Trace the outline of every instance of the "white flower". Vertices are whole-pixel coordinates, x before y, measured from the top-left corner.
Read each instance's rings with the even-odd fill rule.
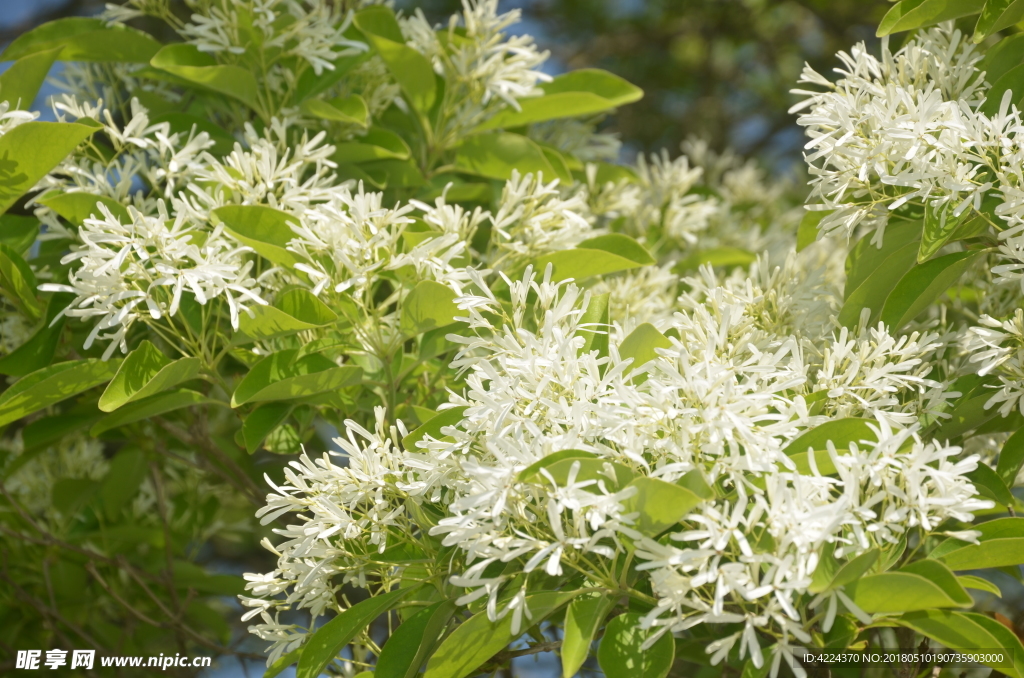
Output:
[[[232,326],[237,330],[239,313],[247,311],[249,304],[266,304],[259,295],[256,281],[248,274],[253,264],[243,256],[251,249],[237,246],[227,238],[219,227],[199,238],[201,228],[181,213],[172,219],[161,202],[156,216],[147,216],[128,206],[129,218],[125,224],[100,202],[96,207],[102,218],[87,218],[79,232],[83,244],[63,259],[63,263],[79,262],[69,273],[69,284],[44,284],[42,290],[72,292],[77,298],[61,313],[70,317],[98,319],[85,343],[87,349],[98,337],[111,342],[103,355],[106,360],[118,346],[127,353],[126,333],[136,320],[157,321],[177,315],[184,294],[204,305],[215,299],[223,299],[227,304]]]

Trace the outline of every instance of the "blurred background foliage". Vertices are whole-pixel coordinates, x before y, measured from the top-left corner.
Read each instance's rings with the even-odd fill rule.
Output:
[[[825,74],[837,65],[835,53],[859,41],[877,42],[873,31],[891,4],[886,0],[502,0],[502,9],[522,8],[525,21],[516,27],[535,36],[540,44],[553,53],[548,65],[552,72],[588,67],[606,68],[643,88],[647,96],[640,102],[625,108],[605,124],[623,138],[625,160],[632,160],[636,153],[669,149],[674,155],[683,139],[693,136],[707,140],[715,150],[730,147],[744,155],[757,156],[776,171],[791,171],[799,166],[802,135],[787,110],[794,100],[790,93],[805,62]],[[102,7],[102,0],[0,0],[0,44],[38,24],[62,16],[93,13]],[[396,7],[408,10],[420,6],[431,21],[442,22],[460,7],[460,0],[396,0]]]

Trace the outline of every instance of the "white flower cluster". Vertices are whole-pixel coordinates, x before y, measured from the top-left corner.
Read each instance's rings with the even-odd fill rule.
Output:
[[[444,95],[451,104],[450,118],[440,130],[444,146],[458,139],[460,132],[471,129],[498,110],[507,106],[519,110],[518,99],[535,96],[541,93],[538,84],[552,79],[538,69],[548,57],[548,53],[539,51],[529,35],[507,36],[503,31],[520,20],[521,10],[517,9],[502,14],[498,13],[498,0],[463,0],[463,12],[452,16],[443,40],[419,10],[401,23],[408,43],[432,61],[435,71],[445,77],[446,86]]]
[[[338,58],[368,50],[364,43],[347,39],[345,33],[351,23],[351,13],[341,17],[332,3],[298,0],[222,0],[208,3],[204,13],[193,13],[190,22],[180,29],[181,35],[203,52],[242,55],[254,44],[266,50],[278,50],[281,56],[298,58],[307,62],[318,76],[325,70],[334,70],[334,63]]]
[[[807,110],[798,119],[810,138],[806,159],[813,177],[810,209],[831,211],[820,223],[821,232],[849,235],[861,224],[877,228],[876,240],[880,244],[889,213],[912,200],[942,215],[942,220],[959,217],[969,207],[980,208],[982,198],[993,186],[992,177],[1008,139],[1021,125],[1015,111],[1011,116],[1004,106],[999,115],[991,118],[976,110],[984,100],[984,73],[976,68],[982,54],[949,23],[917,35],[893,55],[885,39],[880,59],[872,56],[862,42],[849,53],[839,53],[844,67],[836,70],[842,77],[835,84],[807,67],[800,81],[825,88],[825,92],[795,90],[808,97],[791,111]]]
[[[453,394],[449,406],[461,408],[460,421],[402,451],[380,424],[372,436],[351,423],[344,447],[349,467],[304,459],[270,498],[264,517],[298,513],[301,522],[280,532],[291,539],[273,548],[280,558],[277,572],[251,576],[249,605],[267,616],[253,631],[274,642],[275,656],[301,643],[301,629],[290,627],[285,635],[268,610],[295,606],[319,615],[334,572],[355,579],[393,539],[402,539],[409,510],[438,513],[429,532],[463,554],[464,567],[448,580],[466,591],[458,603],[470,605],[482,597],[492,619],[511,614],[514,630],[527,626],[526,588],[532,578],[584,571],[595,577],[631,540],[654,585],[654,607],[643,623],[662,632],[678,632],[702,623],[744,622],[747,629],[708,648],[717,663],[738,641],[759,665],[763,659],[754,633],[775,638],[774,667],[807,636],[800,606],[824,550],[850,556],[873,547],[892,548],[911,530],[934,531],[946,519],[969,520],[973,511],[988,507],[964,475],[975,468],[976,457],[959,458],[960,449],[928,443],[919,438],[917,394],[933,386],[924,376],[936,337],[893,338],[880,327],[850,335],[820,320],[836,300],[820,298],[818,277],[798,274],[799,265],[770,270],[764,261],[756,263],[744,285],[732,283],[689,292],[665,330],[671,345],[638,369],[620,355],[616,339],[605,356],[582,350],[594,328],[580,324],[592,296],[573,284],[538,280],[530,268],[521,281],[504,278],[512,303],[500,301],[475,271],[474,292],[457,298],[473,336],[449,336],[461,347],[451,367],[465,373],[465,392]],[[684,529],[658,541],[642,535],[628,506],[634,490],[621,482],[620,472],[672,482],[695,477],[720,490],[683,519]],[[874,436],[814,457],[810,472],[799,473],[785,448],[801,433],[831,418],[871,417]],[[577,461],[561,476],[544,469],[524,479],[524,470],[563,450],[575,450],[598,463],[596,471]],[[810,395],[817,392],[825,407],[812,412]],[[808,348],[829,346],[820,357]]]

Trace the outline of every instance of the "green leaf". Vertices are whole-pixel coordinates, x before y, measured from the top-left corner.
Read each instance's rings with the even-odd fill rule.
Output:
[[[998,113],[1006,92],[1011,92],[1010,104],[1019,104],[1024,93],[1024,63],[1011,68],[994,82],[986,93],[986,99],[977,110],[989,116],[993,116]]]
[[[263,678],[275,678],[287,668],[300,660],[303,648],[301,647],[284,655],[267,668],[264,674]]]
[[[862,611],[870,613],[898,613],[949,607],[969,607],[974,602],[958,583],[950,571],[936,561],[920,561],[898,571],[864,576],[845,585],[845,592]]]
[[[454,322],[459,311],[454,301],[457,295],[447,286],[430,280],[422,280],[409,294],[402,304],[400,327],[403,334],[408,337],[416,336],[430,330],[448,325]]]
[[[673,271],[680,274],[695,270],[706,264],[719,268],[745,267],[754,262],[757,258],[755,254],[741,248],[724,246],[706,249],[698,249],[681,261],[674,267]]]
[[[32,246],[40,232],[40,222],[33,217],[10,214],[1,214],[0,219],[0,244],[8,246],[16,252],[23,255]]]
[[[402,160],[409,159],[411,154],[410,148],[402,138],[393,132],[382,128],[373,128],[355,141],[336,144],[336,149],[331,159],[339,164],[362,163],[381,160],[396,159]]]
[[[1006,484],[1001,478],[996,471],[982,462],[978,462],[977,468],[973,471],[964,475],[975,485],[981,495],[993,500],[998,504],[1004,506],[1013,506],[1016,502]]]
[[[556,77],[552,81],[541,86],[544,96],[518,99],[520,110],[505,108],[477,127],[478,132],[501,128],[512,128],[554,119],[587,116],[606,111],[640,100],[644,91],[620,77],[599,69],[579,69]]]
[[[252,109],[258,108],[257,94],[259,86],[254,75],[247,69],[233,65],[218,65],[214,57],[201,51],[193,45],[184,42],[164,46],[150,60],[150,64],[155,68],[178,77],[191,84],[218,94],[222,94],[242,102]]]
[[[121,223],[130,224],[132,220],[126,207],[119,202],[107,197],[83,192],[74,192],[70,193],[55,191],[35,199],[37,202],[51,209],[74,226],[82,226],[86,218],[103,218],[102,212],[98,208],[98,204],[104,205]]]
[[[938,430],[934,433],[935,438],[944,440],[956,438],[971,430],[976,429],[997,416],[998,408],[985,408],[986,403],[991,399],[992,392],[984,392],[980,394],[958,399],[949,413],[950,417],[941,421]]]
[[[980,13],[986,0],[901,0],[884,16],[876,33],[876,37],[882,37],[890,34],[933,25],[949,20]]]
[[[12,110],[26,110],[30,109],[49,71],[61,50],[60,47],[31,54],[19,59],[0,75],[0,101],[8,101]]]
[[[117,62],[148,63],[162,45],[146,33],[120,25],[108,26],[103,20],[83,17],[69,17],[45,23],[21,35],[12,42],[0,56],[0,61],[21,59],[26,56],[60,48],[59,59],[68,61]]]
[[[347,97],[340,97],[326,100],[316,99],[305,100],[300,107],[301,111],[307,115],[320,119],[357,125],[366,127],[369,119],[369,112],[365,102],[358,94]]]
[[[971,526],[981,533],[978,545],[951,538],[942,542],[929,554],[929,558],[940,560],[952,569],[957,571],[1014,566],[1024,563],[1024,518],[1011,517],[989,521]]]
[[[188,389],[180,389],[150,396],[146,398],[128,403],[99,421],[91,428],[90,433],[94,437],[113,429],[157,416],[186,407],[204,405],[225,405],[221,401],[208,398],[202,394]]]
[[[967,589],[971,589],[985,591],[993,594],[1001,598],[1002,596],[1001,590],[993,583],[983,578],[971,575],[958,575],[957,579],[961,586]]]
[[[69,293],[57,293],[50,298],[45,316],[40,327],[27,342],[0,360],[0,374],[15,376],[22,376],[43,368],[50,364],[56,352],[66,320],[66,316],[56,317],[75,297]]]
[[[1005,441],[1001,449],[997,463],[996,471],[1007,487],[1013,487],[1016,479],[1024,462],[1024,429],[1020,429]]]
[[[310,292],[301,288],[294,288],[279,295],[275,300],[273,305],[257,306],[252,309],[252,316],[242,313],[239,318],[239,333],[232,342],[238,345],[252,341],[275,338],[332,325],[338,321],[338,315]]]
[[[377,678],[414,678],[437,644],[440,637],[457,609],[453,601],[444,600],[419,611],[393,631],[383,647],[376,664],[373,675]]]
[[[619,348],[619,352],[621,360],[632,359],[631,370],[635,370],[650,361],[658,357],[657,349],[667,349],[672,346],[671,341],[649,323],[644,323],[639,326],[625,338]]]
[[[90,479],[80,478],[61,478],[54,483],[52,488],[51,503],[65,518],[73,516],[94,497],[100,486],[99,482]]]
[[[1007,676],[1016,676],[1016,678],[1024,678],[1024,646],[1015,631],[1008,628],[995,619],[983,614],[975,612],[964,612],[963,616],[987,632],[999,642],[995,647],[1005,652],[1002,662],[993,661],[991,665]]]
[[[646,536],[655,538],[668,529],[676,525],[695,507],[702,502],[702,498],[690,490],[677,484],[670,483],[654,478],[640,476],[631,481],[627,487],[634,487],[638,492],[623,502],[625,513],[640,512],[633,527]]]
[[[424,678],[465,678],[472,675],[485,662],[508,645],[516,637],[512,632],[512,614],[496,622],[491,622],[485,611],[475,615],[459,626],[441,644],[428,661]],[[545,619],[577,595],[576,591],[563,592],[544,592],[526,596],[526,603],[531,613],[530,624],[539,624]]]
[[[586,310],[580,318],[577,333],[586,337],[585,343],[579,351],[580,356],[596,350],[599,358],[608,356],[610,323],[609,314],[609,307],[610,293],[603,293],[591,297]]]
[[[10,423],[39,410],[62,401],[105,382],[112,378],[120,362],[115,360],[106,362],[94,359],[85,359],[58,363],[36,371],[18,381],[0,395],[0,427]]]
[[[607,615],[615,605],[616,599],[608,593],[595,592],[579,596],[569,603],[565,617],[564,634],[561,650],[562,668],[563,678],[573,678],[588,658],[594,638]]]
[[[568,450],[548,455],[520,472],[516,480],[522,482],[529,482],[550,487],[548,476],[560,487],[567,486],[573,469],[578,465],[577,473],[575,477],[575,482],[597,481],[603,484],[611,491],[618,491],[630,483],[636,475],[632,470],[621,464],[597,457],[584,451]],[[600,491],[595,486],[594,491]]]
[[[380,187],[396,187],[418,188],[427,182],[415,162],[411,158],[407,160],[391,159],[369,161],[360,165],[344,164],[338,167],[351,168],[355,167],[368,175],[374,184]]]
[[[290,241],[297,237],[291,226],[300,224],[299,220],[294,216],[267,206],[259,205],[229,205],[212,210],[211,214],[215,222],[223,222],[226,231],[243,244],[253,248],[260,255],[274,263],[291,267],[300,261],[299,257],[286,249]]]
[[[111,461],[108,473],[103,479],[99,488],[99,498],[108,519],[115,520],[125,505],[134,497],[147,473],[148,466],[145,454],[137,448],[124,448]]]
[[[1024,19],[1024,0],[987,0],[976,25],[973,39],[975,43],[980,43],[987,37],[994,33],[1010,27]]]
[[[269,434],[287,418],[292,409],[293,405],[287,402],[270,402],[259,406],[244,419],[242,430],[242,434],[246,449],[249,454],[253,454],[260,446]]]
[[[542,174],[549,179],[556,177],[556,172],[539,145],[525,136],[509,132],[488,132],[467,137],[456,149],[455,165],[458,170],[468,173],[493,179],[506,180],[511,178],[513,171],[518,171],[520,175],[531,174]]]
[[[986,73],[986,79],[990,82],[996,82],[1012,68],[1024,62],[1024,34],[1018,33],[1005,37],[987,51],[982,61],[978,64],[978,68]]]
[[[910,224],[900,228],[889,227],[881,250],[870,244],[871,234],[865,236],[851,251],[847,261],[847,279],[844,292],[845,300],[838,318],[843,327],[853,328],[858,324],[862,309],[871,308],[870,322],[874,322],[882,311],[884,301],[905,273],[914,266],[919,246],[920,224]]]
[[[642,649],[642,644],[655,633],[654,629],[644,630],[640,629],[641,615],[636,613],[627,613],[613,618],[609,623],[601,640],[597,653],[599,665],[606,676],[628,676],[632,678],[665,678],[671,669],[674,659],[675,648],[671,634],[665,633],[652,645],[646,649]]]
[[[812,576],[812,583],[808,591],[814,594],[832,590],[850,583],[854,581],[870,570],[880,556],[880,549],[874,548],[869,550],[844,563],[834,558],[832,544],[819,559],[819,563]]]
[[[355,605],[344,611],[315,631],[305,644],[296,673],[297,678],[317,678],[332,660],[362,631],[378,617],[394,607],[418,587],[410,587],[376,595]]]
[[[100,411],[111,412],[128,403],[157,394],[198,376],[201,365],[199,358],[189,357],[172,361],[161,353],[150,341],[144,340],[137,348],[132,351],[122,363],[116,374],[100,398],[98,404]]]
[[[832,211],[809,211],[804,214],[798,227],[797,242],[797,252],[801,251],[812,244],[817,240],[819,224]]]
[[[913,630],[951,649],[962,651],[1004,649],[1009,656],[1006,662],[994,666],[1006,675],[1021,678],[1021,672],[1024,667],[1018,654],[1020,643],[1010,631],[993,620],[978,614],[947,610],[924,610],[902,615],[894,620],[899,625]],[[1001,633],[995,626],[1001,627],[1006,634]]]
[[[42,311],[42,307],[35,294],[37,282],[31,268],[19,254],[8,246],[0,244],[0,287],[17,306],[28,316],[34,319],[39,317]]]
[[[359,382],[362,376],[362,369],[351,365],[339,366],[329,359],[319,354],[308,355],[298,359],[294,358],[299,349],[291,349],[269,355],[254,366],[238,385],[232,397],[231,407],[237,407],[250,402],[262,402],[303,398],[323,393],[336,391]]]
[[[828,450],[827,444],[830,440],[838,451],[848,450],[850,443],[860,443],[864,441],[877,442],[877,434],[870,426],[876,422],[871,420],[858,418],[845,418],[826,422],[803,433],[792,441],[783,449],[783,453],[789,456],[810,450]]]
[[[427,58],[406,44],[392,10],[383,6],[373,6],[360,11],[355,15],[354,24],[366,37],[368,41],[375,49],[402,90],[404,95],[413,108],[423,116],[427,115],[433,106],[437,95],[436,78],[432,64]]]
[[[951,238],[957,229],[973,212],[969,209],[965,210],[959,217],[954,216],[950,204],[946,203],[941,209],[936,210],[930,205],[926,205],[924,226],[917,256],[917,263],[923,263],[929,259],[943,247]]]
[[[574,249],[559,251],[541,257],[534,262],[535,269],[543,273],[549,263],[553,267],[552,280],[561,281],[569,279],[582,280],[592,276],[608,274],[640,267],[654,263],[654,259],[641,245],[631,238],[620,234],[611,234],[583,241]]]
[[[404,437],[402,441],[403,448],[408,451],[417,451],[416,443],[423,439],[428,435],[435,439],[439,440],[443,438],[441,428],[449,426],[454,426],[461,422],[465,411],[468,407],[457,407],[444,410],[435,415],[419,427]]]
[[[903,276],[886,299],[880,318],[892,331],[898,330],[916,317],[928,306],[939,298],[947,289],[958,281],[963,273],[982,253],[978,252],[958,252],[939,257],[923,264],[918,264]]]
[[[12,129],[0,138],[0,213],[6,212],[17,199],[30,190],[48,173],[82,142],[96,131],[98,127],[80,123],[26,122]]]

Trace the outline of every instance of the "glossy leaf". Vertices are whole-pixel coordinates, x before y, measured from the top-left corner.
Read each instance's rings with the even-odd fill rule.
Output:
[[[560,281],[569,279],[580,280],[595,276],[628,270],[655,263],[650,254],[634,240],[621,234],[611,234],[583,241],[573,249],[560,251],[540,257],[534,262],[535,270],[543,272],[549,264],[553,267],[551,280]]]
[[[596,485],[590,488],[594,492],[600,492],[600,485],[604,486],[610,491],[618,491],[630,483],[635,475],[631,469],[619,463],[599,458],[579,450],[568,450],[549,455],[520,472],[517,479],[522,482],[529,482],[550,488],[552,482],[561,487],[568,486],[570,478],[574,478],[575,482],[597,481]],[[572,475],[575,469],[576,475]]]
[[[304,101],[300,108],[307,115],[320,119],[356,125],[364,127],[368,125],[369,112],[365,102],[358,94],[347,97],[341,97],[327,100],[313,99]]]
[[[1010,27],[1024,19],[1024,0],[986,0],[976,25],[973,37],[974,43],[979,43],[992,34]]]
[[[394,159],[404,160],[410,158],[411,151],[409,147],[401,137],[394,133],[381,128],[373,128],[366,134],[351,141],[336,144],[332,160],[340,164],[357,163]]]
[[[632,527],[647,536],[654,538],[680,522],[694,508],[701,503],[702,498],[690,490],[677,484],[670,483],[654,478],[640,476],[631,481],[627,487],[636,487],[636,493],[622,502],[626,513],[640,513]]]
[[[1024,62],[1024,34],[1018,33],[1004,38],[987,50],[982,61],[978,65],[979,70],[985,71],[987,80],[992,83],[996,82],[1012,68]]]
[[[21,59],[27,56],[60,48],[59,59],[69,61],[148,63],[161,47],[160,43],[146,33],[121,25],[109,26],[101,19],[78,17],[68,17],[45,23],[19,36],[0,55],[0,61]]]
[[[262,340],[291,335],[299,332],[331,326],[339,320],[337,314],[310,292],[301,288],[294,288],[277,296],[273,305],[258,306],[251,308],[252,314],[240,313],[239,324],[239,332],[241,336],[235,335],[234,344],[248,343],[253,340]]]
[[[868,613],[898,613],[938,608],[961,607],[969,606],[971,602],[964,603],[958,599],[951,596],[936,583],[918,574],[903,572],[887,572],[879,574],[865,576],[846,585],[845,592],[859,608]]]
[[[798,229],[797,240],[797,252],[801,251],[817,240],[819,225],[822,220],[832,212],[829,211],[807,211],[801,219]]]
[[[1024,658],[1020,654],[1020,641],[1014,637],[1013,633],[993,620],[978,614],[939,609],[920,611],[902,615],[893,620],[899,625],[913,630],[951,649],[962,651],[1004,649],[1006,654],[1000,653],[1006,661],[991,665],[1009,677],[1023,678]],[[1007,633],[1002,633],[997,626]]]
[[[119,364],[117,360],[104,361],[93,359],[86,359],[58,363],[34,372],[16,382],[0,395],[0,427],[46,407],[57,403],[106,382],[112,378]]]
[[[838,451],[848,450],[850,443],[872,442],[877,441],[877,434],[870,426],[876,423],[869,419],[853,418],[844,418],[823,423],[803,433],[792,441],[783,449],[783,453],[790,456],[810,450],[827,450],[830,440]]]
[[[609,292],[591,296],[590,302],[585,312],[580,318],[577,333],[587,337],[578,354],[582,355],[596,350],[598,358],[608,356],[610,326],[609,313]]]
[[[5,212],[19,198],[27,192],[81,143],[95,132],[98,127],[81,123],[36,122],[23,123],[0,136],[0,213]]]
[[[518,171],[520,175],[541,173],[549,181],[556,177],[556,173],[539,145],[527,137],[509,132],[489,132],[470,136],[457,147],[455,165],[460,171],[492,179],[507,180],[511,178],[513,171]]]
[[[928,260],[942,248],[951,238],[958,228],[973,212],[968,208],[958,216],[954,216],[948,202],[942,209],[936,210],[930,205],[926,205],[924,225],[916,262],[922,263]]]
[[[1018,64],[1011,68],[998,78],[986,92],[986,99],[978,110],[990,116],[995,116],[1000,110],[1007,92],[1010,92],[1008,103],[1019,105],[1024,94],[1024,64]]]
[[[1001,598],[1003,594],[997,585],[983,578],[971,575],[960,575],[956,577],[958,581],[965,589],[971,589],[985,591],[993,594]]]
[[[838,561],[833,555],[833,550],[830,544],[824,551],[812,576],[812,582],[807,591],[815,594],[832,590],[853,582],[870,570],[877,561],[881,552],[876,548],[870,549],[846,562]]]
[[[0,75],[0,101],[7,101],[10,105],[10,110],[29,110],[33,103],[51,67],[61,51],[60,47],[29,54],[19,59]]]
[[[595,592],[582,595],[570,602],[565,616],[564,635],[561,649],[562,671],[563,678],[573,678],[584,664],[590,653],[592,644],[607,615],[615,605],[616,599],[608,593]]]
[[[951,538],[942,542],[929,554],[929,558],[940,560],[952,569],[957,571],[1024,565],[1024,518],[1011,517],[989,521],[970,526],[981,533],[978,545]]]
[[[882,312],[884,301],[906,272],[914,266],[919,248],[918,237],[920,225],[911,225],[902,229],[888,228],[882,250],[870,245],[870,235],[861,240],[850,253],[847,266],[848,274],[844,292],[845,300],[838,318],[842,325],[851,328],[856,326],[865,307],[871,309],[870,322],[874,322]]]
[[[86,218],[105,218],[97,204],[102,204],[122,223],[131,223],[131,218],[126,207],[119,202],[107,197],[84,192],[50,192],[35,201],[51,209],[74,226],[82,226]]]
[[[242,430],[242,434],[246,449],[249,454],[253,454],[260,446],[270,433],[286,419],[292,410],[293,404],[286,402],[269,402],[259,406],[244,419]]]
[[[172,361],[161,353],[151,342],[145,340],[127,356],[99,400],[99,409],[105,412],[111,412],[130,402],[148,397],[169,389],[181,383],[198,377],[201,364],[199,358],[187,357]]]
[[[650,361],[658,357],[657,349],[667,349],[672,346],[671,341],[649,323],[644,323],[639,326],[625,338],[619,348],[620,359],[633,359],[630,370],[635,370]]]
[[[896,331],[912,320],[949,288],[958,281],[963,273],[982,253],[976,252],[958,252],[942,256],[914,267],[903,276],[886,299],[880,318],[892,331]]]
[[[212,56],[201,51],[193,45],[185,43],[177,43],[165,46],[151,58],[150,63],[154,68],[171,74],[200,88],[238,100],[253,109],[257,108],[257,94],[259,87],[254,75],[247,69],[233,65],[219,65]]]
[[[339,614],[314,632],[303,648],[296,674],[296,678],[317,678],[332,660],[362,631],[379,616],[393,608],[416,589],[411,587],[376,595],[353,606]]]
[[[362,369],[351,365],[339,366],[319,353],[296,359],[297,349],[289,349],[268,356],[253,366],[249,372],[238,385],[232,397],[231,406],[236,407],[247,403],[297,399],[339,390],[359,382],[362,376]]]
[[[405,336],[412,337],[434,329],[454,323],[456,315],[460,312],[454,301],[457,295],[447,286],[430,280],[422,280],[409,294],[402,303],[400,325],[400,329]]]
[[[601,640],[597,653],[599,665],[606,676],[628,676],[632,678],[665,678],[671,669],[674,659],[675,650],[672,635],[666,632],[647,649],[641,648],[645,641],[655,633],[654,629],[640,629],[641,615],[636,613],[627,613],[618,616],[610,621]]]
[[[374,678],[415,678],[437,644],[440,637],[457,609],[453,601],[444,600],[421,610],[400,625],[388,638],[377,661],[373,674]]]
[[[443,410],[431,418],[422,425],[404,437],[402,441],[403,448],[408,451],[413,451],[417,450],[416,443],[428,436],[438,440],[443,437],[442,428],[456,425],[462,420],[466,407],[456,407]]]
[[[299,226],[298,219],[279,210],[263,205],[229,205],[212,210],[211,215],[216,221],[223,222],[227,231],[241,243],[253,248],[257,253],[274,263],[288,266],[292,266],[299,261],[298,257],[286,249],[290,241],[297,237],[291,225]]]
[[[429,60],[420,53],[406,44],[392,10],[383,6],[373,6],[360,11],[355,15],[354,24],[366,37],[384,62],[410,104],[423,116],[427,115],[433,106],[437,95],[434,69]]]
[[[0,214],[0,244],[4,245],[22,255],[31,247],[40,231],[40,223],[37,218],[11,214]]]
[[[980,13],[986,0],[901,0],[884,16],[875,35],[879,37],[895,33],[933,25],[945,21]]]
[[[553,119],[586,116],[606,111],[640,100],[643,95],[642,90],[623,79],[605,71],[597,69],[579,69],[556,77],[551,82],[541,85],[544,96],[519,99],[519,111],[509,107],[497,113],[476,129],[482,131],[503,128],[512,128]]]
[[[1013,487],[1024,463],[1024,429],[1020,429],[1004,442],[997,461],[996,472],[1003,481],[1007,487]]]
[[[211,399],[198,392],[186,389],[181,389],[161,393],[139,400],[131,402],[97,422],[90,430],[91,436],[98,436],[107,431],[161,415],[187,407],[203,405],[225,405],[220,401]]]
[[[208,119],[185,113],[175,111],[156,115],[152,119],[153,124],[165,123],[169,125],[171,132],[180,134],[186,139],[203,132],[207,133],[214,145],[209,149],[211,153],[217,156],[223,156],[229,154],[237,143],[234,137],[226,130]]]
[[[1015,500],[1006,484],[995,470],[982,462],[978,462],[977,469],[964,475],[971,481],[982,496],[994,500],[999,506],[1015,506]]]
[[[455,629],[441,644],[430,658],[423,678],[465,678],[472,675],[483,664],[495,654],[503,649],[516,637],[512,632],[512,614],[496,622],[491,622],[485,611],[475,615]],[[577,595],[576,591],[564,592],[545,592],[527,596],[526,602],[531,612],[531,623],[537,625]]]
[[[34,319],[40,317],[42,307],[36,296],[37,281],[32,270],[19,253],[5,245],[0,245],[0,290],[29,317]]]

